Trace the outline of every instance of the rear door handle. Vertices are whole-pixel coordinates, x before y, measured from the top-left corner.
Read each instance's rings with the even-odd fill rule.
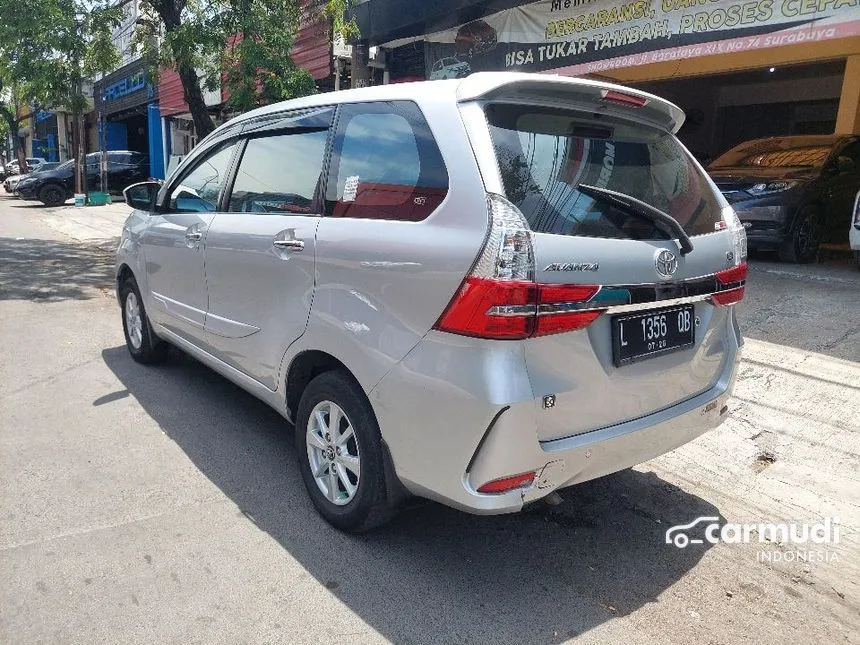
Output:
[[[289,239],[275,239],[272,244],[277,248],[296,252],[300,252],[304,250],[305,244],[303,240]]]
[[[189,230],[184,237],[190,241],[198,241],[202,239],[202,233],[198,230]]]

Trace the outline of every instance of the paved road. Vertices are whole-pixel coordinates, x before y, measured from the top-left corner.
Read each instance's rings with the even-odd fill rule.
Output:
[[[860,274],[846,264],[799,268],[758,260],[753,267],[742,312],[748,341],[729,422],[687,446],[641,467],[566,491],[564,504],[506,517],[473,517],[430,503],[408,509],[385,529],[357,538],[336,533],[317,517],[306,498],[284,424],[278,415],[192,360],[177,354],[167,365],[150,369],[132,363],[124,347],[106,247],[123,212],[39,208],[0,197],[0,643],[561,643],[860,643],[860,476]],[[807,520],[839,515],[842,541],[825,552],[837,562],[761,562],[760,552],[793,553],[788,545],[693,544],[682,551],[663,543],[666,528],[708,514],[733,522]]]

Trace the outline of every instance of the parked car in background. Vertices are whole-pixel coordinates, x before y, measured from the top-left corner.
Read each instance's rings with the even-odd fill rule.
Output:
[[[22,199],[38,200],[49,206],[59,205],[71,198],[74,193],[74,161],[70,160],[49,171],[29,177],[18,184],[17,190]],[[129,151],[108,151],[107,170],[108,192],[121,193],[124,188],[131,184],[145,180],[149,175],[149,157],[141,153]],[[101,153],[96,152],[86,155],[86,168],[87,186],[89,191],[100,190],[100,168]]]
[[[15,174],[11,174],[4,179],[3,184],[5,192],[9,193],[13,193],[19,181],[27,175]]]
[[[465,77],[471,72],[471,68],[469,64],[454,57],[446,57],[435,62],[431,69],[430,80],[436,80],[453,79]]]
[[[854,202],[854,206],[849,233],[849,243],[854,255],[856,265],[860,270],[860,191],[858,191]]]
[[[600,82],[535,74],[482,73],[461,80],[380,86],[311,96],[254,110],[221,126],[197,145],[165,183],[148,182],[126,188],[126,200],[134,210],[124,225],[116,259],[117,292],[128,351],[141,364],[162,360],[171,342],[264,401],[294,423],[300,471],[312,503],[329,522],[342,530],[364,530],[385,521],[401,498],[411,493],[479,514],[515,512],[557,490],[632,466],[691,440],[724,420],[742,345],[734,305],[743,298],[747,270],[744,232],[732,209],[674,135],[684,116],[679,108],[655,96]]]
[[[21,177],[36,169],[46,162],[45,158],[37,157],[26,158],[26,165],[25,170],[21,171],[18,161],[14,160],[6,164],[4,172],[4,187],[7,192],[13,192],[13,187]],[[6,179],[15,178],[8,186],[6,183]]]
[[[860,136],[809,135],[757,139],[740,144],[713,161],[708,168],[710,174],[745,226],[750,247],[777,250],[784,261],[807,263],[816,258],[820,242],[844,240],[845,222],[849,220],[855,195],[860,187]]]
[[[30,172],[26,174],[14,175],[5,179],[4,182],[4,189],[9,193],[17,193],[17,187],[22,180],[53,169],[60,166],[60,162],[44,162],[34,166],[34,169]]]

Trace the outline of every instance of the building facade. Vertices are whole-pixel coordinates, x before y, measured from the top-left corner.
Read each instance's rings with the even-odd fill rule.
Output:
[[[432,3],[415,3],[410,0],[365,0],[353,10],[366,46],[384,49],[387,75],[393,83],[401,79],[453,78],[485,70],[529,71],[574,76],[588,76],[640,87],[676,102],[689,116],[680,136],[696,155],[706,162],[741,141],[761,136],[824,133],[860,133],[860,0],[711,0],[707,3],[684,0],[543,0],[535,3],[509,0],[436,0]]]
[[[165,178],[165,161],[162,140],[158,93],[158,85],[150,79],[146,64],[140,57],[132,42],[140,16],[139,0],[130,0],[123,3],[121,20],[112,30],[112,41],[121,57],[121,67],[95,82],[93,88],[94,111],[88,115],[86,125],[88,150],[130,150],[148,155],[150,166],[150,175],[155,178]]]
[[[150,163],[150,176],[163,179],[165,170],[159,112],[158,86],[150,81],[144,60],[137,58],[96,82],[94,86],[94,101],[98,144],[94,150],[130,150],[148,155]]]

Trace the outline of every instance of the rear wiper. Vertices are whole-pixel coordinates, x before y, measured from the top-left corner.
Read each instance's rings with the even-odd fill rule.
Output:
[[[594,186],[583,184],[579,184],[576,188],[582,193],[594,199],[611,203],[636,216],[649,220],[659,229],[672,237],[677,237],[682,257],[693,250],[693,244],[681,225],[674,217],[638,199],[626,194]]]

